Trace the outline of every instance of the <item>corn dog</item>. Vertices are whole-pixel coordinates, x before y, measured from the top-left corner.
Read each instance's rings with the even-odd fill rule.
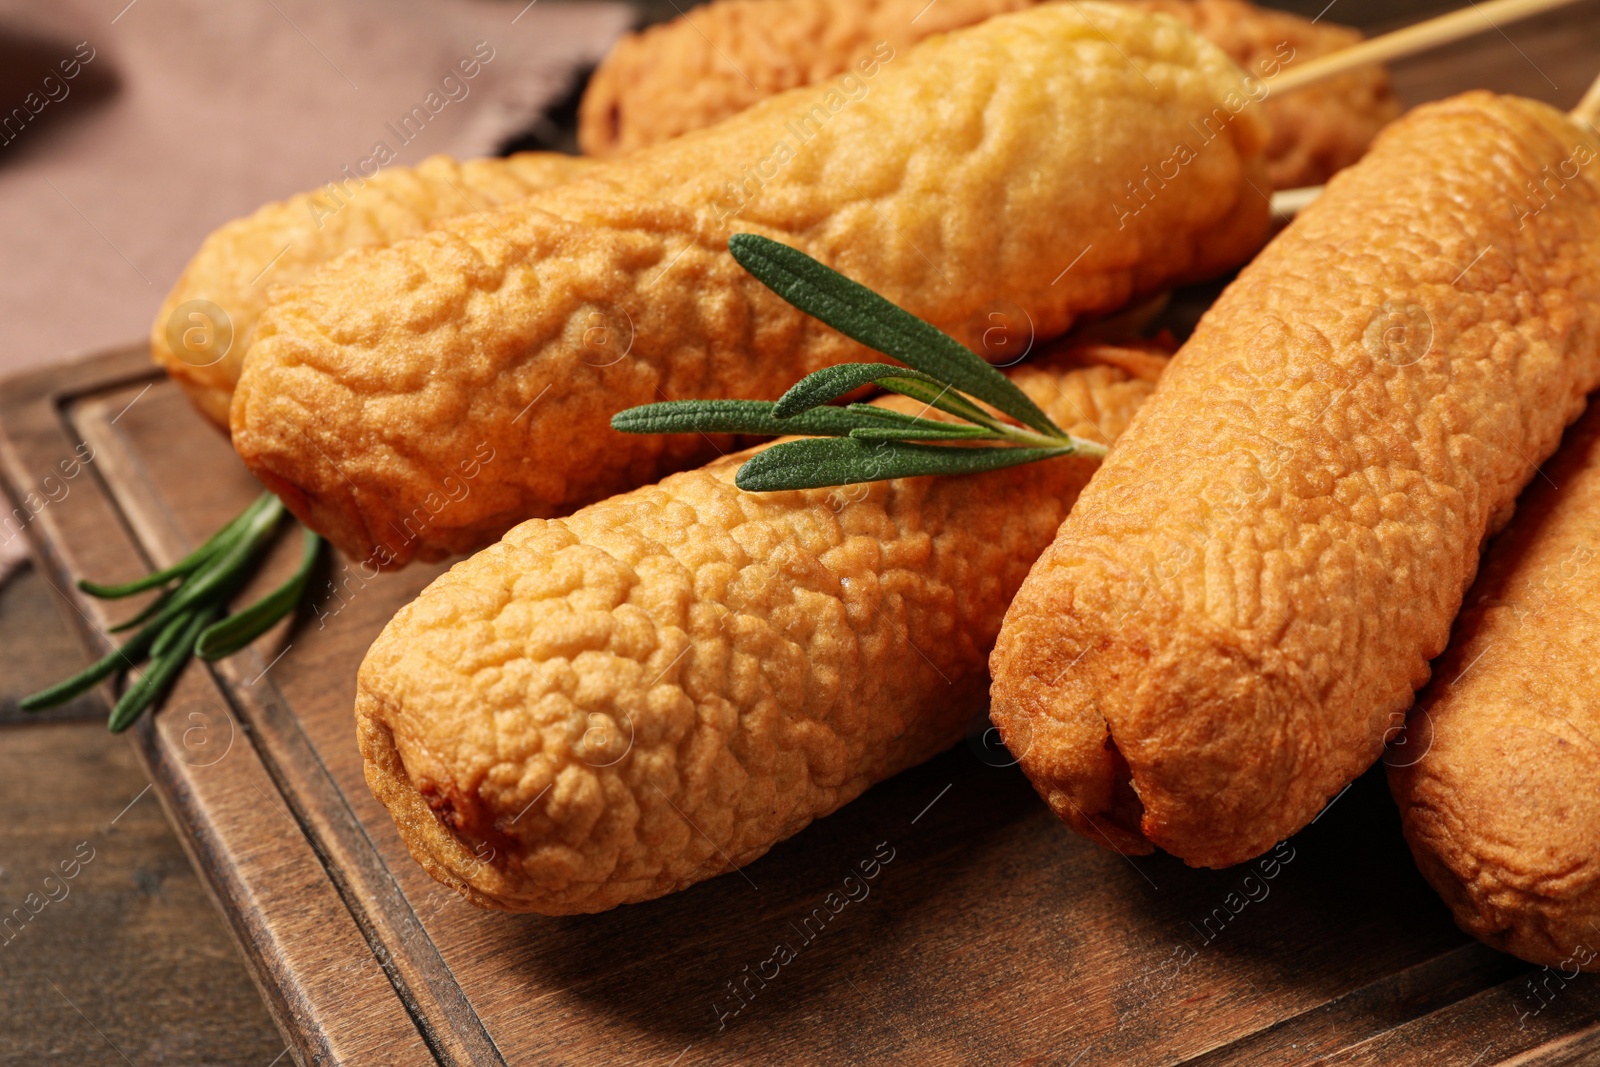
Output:
[[[1407,740],[1385,762],[1404,831],[1421,871],[1449,904],[1461,928],[1500,949],[1548,967],[1600,970],[1600,722],[1594,650],[1600,643],[1600,412],[1592,408],[1569,433],[1556,457],[1518,502],[1518,518],[1489,549],[1448,648],[1409,718]]]
[[[1029,8],[1036,0],[873,0],[721,0],[618,41],[592,76],[579,108],[579,140],[585,154],[608,159],[713,124],[777,92],[825,80],[904,49],[929,36],[973,25],[993,16]],[[1381,67],[1367,67],[1319,85],[1267,98],[1263,106],[1273,134],[1266,150],[1270,179],[1278,189],[1317,184],[1360,157],[1378,130],[1401,110]],[[1175,17],[1220,47],[1246,71],[1268,79],[1279,70],[1349,46],[1362,39],[1357,30],[1260,8],[1240,0],[1125,0],[1131,8]]]
[[[1600,189],[1591,166],[1594,137],[1543,103],[1472,92],[1410,113],[1381,134],[1364,160],[1332,179],[1325,194],[1248,266],[1205,315],[1156,394],[1101,470],[1013,602],[994,655],[993,716],[1003,735],[1031,738],[1020,763],[1057,815],[1090,837],[1129,852],[1160,846],[1194,865],[1223,866],[1255,856],[1300,827],[1376,758],[1444,645],[1485,538],[1508,519],[1518,493],[1600,380]]]
[[[592,161],[551,153],[529,152],[459,164],[440,155],[411,168],[390,168],[370,178],[351,176],[226,224],[209,236],[165,301],[151,330],[152,357],[182,385],[202,414],[226,428],[230,399],[270,285],[293,285],[348,248],[386,244],[422,232],[444,217],[506,204],[585,174]],[[1317,184],[1358,157],[1379,128],[1399,111],[1382,69],[1373,67],[1264,101],[1272,132],[1266,148],[1270,181],[1279,188]],[[784,88],[811,83],[849,68],[824,72],[817,56],[802,71],[787,67],[764,80],[776,89],[698,112],[681,106],[683,95],[706,92],[710,84],[665,60],[686,58],[679,39],[626,37],[599,70],[585,99],[583,128],[590,156],[615,157],[624,149],[599,139],[599,115],[619,94],[630,99],[629,116],[653,105],[679,101],[668,113],[626,124],[633,141],[660,141],[692,115],[697,129]],[[1257,74],[1334,51],[1360,39],[1358,32],[1327,23],[1312,23],[1235,0],[1127,0],[1132,6],[1177,17],[1223,48],[1238,64]],[[970,10],[948,2],[916,23],[916,32],[901,44],[1028,5],[1035,0],[983,0]],[[226,313],[226,352],[217,357],[218,327],[201,308],[173,317],[180,305],[203,299]],[[871,4],[827,13],[832,26],[848,23],[845,13],[863,13],[876,26],[893,14]],[[695,16],[743,7],[748,0],[729,0]],[[794,0],[783,0],[785,19],[802,15]],[[812,43],[808,36],[791,42],[796,48]],[[741,22],[738,41],[752,30]]]
[[[1047,5],[930,41],[881,66],[865,96],[826,83],[776,97],[699,134],[643,151],[504,211],[459,217],[421,237],[348,254],[295,289],[278,291],[260,323],[232,406],[233,443],[254,473],[300,517],[347,552],[385,568],[483,546],[523,517],[557,514],[704,458],[711,442],[699,435],[627,436],[609,429],[609,416],[628,406],[681,396],[773,398],[804,372],[872,355],[789,306],[741,270],[725,250],[734,231],[781,238],[958,337],[1001,298],[1021,311],[1045,339],[1063,333],[1076,317],[1242,261],[1260,242],[1268,220],[1260,153],[1265,131],[1236,68],[1218,49],[1178,25],[1107,4]],[[1180,156],[1169,180],[1155,177],[1144,201],[1122,202],[1128,179]],[[729,181],[755,172],[737,201],[728,200]]]
[[[389,167],[369,177],[349,175],[322,188],[267,205],[248,216],[225,224],[208,236],[163,303],[151,331],[152,358],[180,384],[201,413],[225,429],[233,390],[270,286],[297,284],[317,267],[349,249],[387,243],[421,233],[444,217],[509,203],[587,172],[590,162],[556,153],[526,152],[504,158],[459,163],[447,156],[433,156],[414,167]]]
[[[986,657],[1007,602],[1097,464],[1079,455],[980,476],[905,479],[839,488],[749,495],[732,484],[745,452],[582,509],[564,520],[531,520],[446,574],[394,617],[362,664],[356,709],[368,784],[393,815],[415,858],[478,906],[553,914],[591,912],[658,896],[742,865],[877,782],[954,744],[983,699]],[[1149,392],[1166,359],[1152,353],[1099,347],[1085,366],[1072,353],[1013,371],[1015,382],[1061,424],[1093,440],[1114,438]],[[893,397],[880,402],[908,412],[926,406]]]

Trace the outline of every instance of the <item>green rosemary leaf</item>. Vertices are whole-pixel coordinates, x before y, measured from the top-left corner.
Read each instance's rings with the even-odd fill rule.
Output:
[[[19,707],[25,711],[41,710],[62,704],[87,691],[120,669],[130,666],[135,658],[127,653],[127,646],[115,649],[85,669],[60,682],[31,694],[19,701]]]
[[[989,428],[932,419],[923,416],[904,413],[884,406],[875,404],[853,403],[845,407],[845,411],[853,411],[868,415],[883,425],[908,427],[922,429],[937,428],[992,432]]]
[[[1040,433],[1061,437],[1062,431],[1009,379],[951,337],[870,290],[791,247],[755,234],[739,233],[729,239],[729,251],[745,269],[789,303],[857,341],[990,404]]]
[[[23,711],[41,710],[67,702],[119,671],[130,669],[142,658],[158,638],[163,627],[159,624],[147,627],[88,667],[61,682],[27,696],[18,703]]]
[[[791,418],[779,419],[772,415],[773,403],[769,401],[741,400],[686,400],[647,404],[627,409],[612,416],[612,428],[626,433],[676,433],[689,432],[767,435],[811,434],[825,436],[841,436],[867,423],[864,418],[837,407],[820,407]]]
[[[870,441],[916,440],[937,441],[1003,440],[1003,435],[981,427],[972,427],[928,421],[927,427],[899,426],[861,427],[852,430],[848,436],[852,439]]]
[[[100,660],[74,675],[62,681],[24,697],[18,704],[23,711],[43,710],[64,703],[92,688],[102,680],[115,672],[124,661],[121,650],[114,650]]]
[[[919,381],[932,386],[937,391],[945,383],[926,374],[895,365],[880,363],[847,363],[827,367],[807,375],[788,390],[773,404],[772,413],[775,418],[787,419],[830,402],[868,384],[881,383],[883,379],[900,378]]]
[[[968,422],[997,430],[1002,424],[987,412],[980,408],[965,396],[947,385],[932,385],[919,380],[902,378],[883,378],[879,383],[882,387],[920,401],[931,407],[944,411]]]
[[[166,590],[132,617],[109,628],[109,633],[118,633],[138,627],[160,613],[171,601],[182,585]],[[201,562],[203,566],[212,556]]]
[[[276,589],[245,609],[207,627],[200,635],[195,647],[195,653],[201,660],[214,661],[240,650],[269,629],[279,620],[294,610],[314,568],[323,541],[318,535],[302,527],[303,551],[300,565],[292,576]]]
[[[117,629],[145,624],[120,647],[71,677],[25,698],[20,706],[29,711],[61,704],[149,656],[151,665],[123,693],[114,705],[107,725],[114,733],[123,730],[160,699],[205,636],[207,651],[218,657],[243,646],[291,610],[307,583],[322,539],[306,530],[302,562],[288,582],[223,624],[217,623],[227,601],[246,583],[262,548],[267,544],[286,509],[274,495],[265,493],[176,565],[134,582],[112,587],[81,581],[82,589],[96,596],[125,596],[179,577],[182,581]]]
[[[105,585],[80,578],[76,584],[81,591],[101,599],[114,599],[126,597],[164,584],[176,578],[184,576],[201,564],[209,553],[209,549],[203,545],[181,561],[168,568],[153,572],[139,579],[117,585]]]
[[[845,395],[864,385],[875,383],[885,389],[921,400],[929,405],[987,428],[998,425],[992,416],[947,385],[928,375],[901,367],[876,363],[853,363],[835,365],[810,374],[788,390],[773,406],[773,416],[786,421],[803,412],[821,410],[819,406]],[[847,412],[855,412],[883,421],[909,422],[925,424],[930,421],[865,404],[853,403],[843,408]]]
[[[281,502],[274,496],[267,506],[260,509],[225,548],[210,558],[180,586],[152,618],[152,623],[163,623],[201,603],[222,603],[246,575],[249,562],[271,537],[274,528],[286,511]]]
[[[127,597],[165,584],[177,578],[184,577],[203,564],[216,551],[216,546],[208,541],[178,563],[167,568],[153,572],[139,579],[117,585],[104,585],[81,578],[77,584],[79,589],[88,594],[103,599],[115,599]]]
[[[180,561],[167,568],[153,572],[139,579],[116,585],[105,585],[80,578],[77,584],[80,590],[101,599],[123,598],[165,584],[173,579],[189,575],[222,548],[263,508],[274,498],[271,493],[263,493],[248,507]],[[117,628],[122,629],[137,623],[127,623]]]
[[[193,620],[189,614],[181,612],[164,624],[149,652],[151,660],[159,660],[169,652],[182,634],[188,622]]]
[[[237,552],[252,530],[270,531],[284,512],[282,503],[268,491],[260,496],[201,547],[208,550],[189,571],[181,585],[169,589],[132,617],[110,628],[111,633],[126,631],[153,619],[164,620],[205,593],[196,593],[196,588],[205,583],[207,589],[213,588],[216,580],[237,568]],[[185,560],[194,558],[202,550],[198,549]],[[185,598],[183,603],[173,606],[180,597]]]
[[[192,613],[179,614],[167,621],[155,643],[164,647],[164,654],[152,660],[146,672],[128,687],[117,701],[108,718],[108,728],[113,734],[125,730],[147,708],[164,694],[184,664],[189,660],[198,636],[220,613],[220,604],[212,604]]]
[[[738,469],[736,485],[743,490],[763,492],[824,487],[910,476],[963,474],[989,471],[1070,453],[1072,446],[1056,448],[995,447],[983,448],[953,448],[886,441],[866,442],[851,438],[808,438],[777,444],[756,454]]]

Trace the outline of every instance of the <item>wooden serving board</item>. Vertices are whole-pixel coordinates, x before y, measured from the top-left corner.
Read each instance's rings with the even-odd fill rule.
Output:
[[[555,919],[479,912],[437,885],[409,858],[386,813],[365,790],[350,715],[357,662],[390,615],[439,570],[418,568],[364,582],[339,559],[320,580],[338,587],[309,615],[212,669],[191,664],[163,710],[131,731],[163,803],[245,949],[269,1004],[303,1063],[485,1064],[1150,1063],[1573,1063],[1600,1055],[1600,980],[1565,981],[1466,939],[1413,868],[1380,774],[1367,775],[1271,858],[1224,872],[1194,871],[1167,857],[1125,858],[1063,830],[975,719],[971,742],[886,783],[743,870],[658,901],[590,917]],[[174,560],[259,491],[220,435],[194,415],[178,389],[150,372],[142,349],[130,349],[9,382],[0,405],[0,469],[30,519],[47,575],[97,655],[107,644],[105,629],[140,605],[102,603],[69,591],[79,575],[118,582]],[[261,584],[279,582],[299,549],[287,538]],[[72,479],[61,461],[93,454]]]
[[[743,870],[658,901],[588,917],[558,919],[479,912],[437,885],[409,858],[388,816],[365,789],[351,718],[356,665],[386,620],[441,569],[420,567],[369,580],[338,558],[319,576],[317,609],[214,668],[191,663],[162,711],[129,731],[166,810],[245,951],[269,1006],[302,1064],[952,1064],[1559,1064],[1600,1062],[1600,979],[1562,980],[1465,938],[1413,868],[1380,772],[1366,775],[1272,857],[1228,871],[1195,871],[1168,857],[1125,858],[1065,831],[986,735],[978,708],[970,742],[882,785]],[[109,647],[106,629],[142,604],[98,602],[74,592],[77,577],[123,581],[180,556],[259,492],[226,443],[149,364],[141,345],[13,379],[0,388],[0,473],[66,612],[97,656]],[[1600,3],[1524,26],[1513,49],[1493,35],[1400,68],[1396,81],[1412,103],[1479,83],[1571,105],[1600,60]],[[286,537],[258,585],[275,585],[292,566],[299,547]]]

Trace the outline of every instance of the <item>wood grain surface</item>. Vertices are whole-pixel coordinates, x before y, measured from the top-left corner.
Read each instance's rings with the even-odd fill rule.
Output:
[[[264,1067],[286,1048],[217,912],[190,866],[127,742],[105,732],[103,714],[97,722],[53,722],[0,729],[0,801],[6,814],[0,863],[0,903],[9,922],[0,940],[0,1064],[71,1063],[80,1067],[132,1063],[235,1064]]]
[[[972,742],[880,786],[743,870],[664,899],[591,917],[560,919],[480,913],[437,886],[414,864],[363,783],[350,717],[355,665],[386,619],[438,570],[422,568],[369,580],[337,558],[319,575],[316,608],[211,670],[192,664],[164,710],[130,733],[154,787],[139,818],[160,798],[302,1063],[602,1064],[863,1063],[1417,1064],[1578,1063],[1600,1060],[1600,981],[1566,980],[1486,949],[1462,935],[1411,865],[1381,775],[1364,776],[1307,829],[1263,861],[1226,871],[1192,871],[1167,857],[1125,858],[1064,832],[1002,752],[985,746],[976,708]],[[223,441],[132,348],[8,382],[0,395],[0,472],[14,496],[29,493],[60,458],[86,443],[96,455],[88,473],[29,523],[47,577],[65,591],[76,576],[121,581],[181,555],[258,491]],[[1570,104],[1600,64],[1600,3],[1477,40],[1397,69],[1397,82],[1412,101],[1484,84]],[[72,597],[67,616],[97,655],[107,626],[140,607]],[[862,863],[876,864],[867,897],[833,911],[824,901]],[[10,732],[18,758],[58,743],[54,725]],[[50,782],[41,776],[15,788],[32,813],[49,808]],[[281,579],[299,548],[286,537],[261,585]],[[37,855],[80,839],[63,823],[42,838]],[[112,846],[79,875],[96,878]]]

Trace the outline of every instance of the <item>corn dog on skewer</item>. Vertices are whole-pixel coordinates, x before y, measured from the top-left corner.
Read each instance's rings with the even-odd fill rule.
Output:
[[[1600,413],[1592,407],[1568,435],[1556,457],[1518,502],[1517,520],[1490,546],[1446,653],[1408,721],[1406,743],[1385,760],[1407,840],[1422,872],[1450,906],[1460,927],[1505,952],[1559,969],[1600,970],[1600,703],[1600,666],[1594,654],[1600,640]]]
[[[348,249],[383,244],[421,233],[444,217],[506,204],[572,179],[590,169],[592,162],[556,153],[528,152],[504,158],[462,162],[436,155],[413,167],[389,167],[368,178],[351,177],[261,208],[249,216],[229,222],[208,236],[165,300],[150,331],[152,358],[180,384],[202,414],[226,429],[232,392],[271,286],[296,284],[318,267]],[[222,310],[226,323],[207,307],[178,308],[202,300]]]
[[[986,657],[1008,600],[1097,464],[1090,457],[1072,456],[979,476],[904,479],[842,488],[750,495],[732,485],[744,453],[584,508],[566,519],[531,520],[441,577],[390,623],[362,663],[356,709],[368,784],[393,815],[413,854],[434,876],[484,907],[555,914],[590,912],[658,896],[742,865],[881,780],[952,745],[983,701]],[[1084,366],[1064,358],[1019,368],[1013,380],[1060,424],[1090,439],[1114,438],[1152,388],[1164,357],[1114,349],[1109,364]],[[881,402],[914,412],[924,406],[895,397]]]
[[[1383,66],[1371,65],[1347,72],[1318,83],[1285,92],[1272,92],[1262,103],[1272,133],[1266,149],[1269,177],[1276,190],[1324,184],[1333,174],[1359,160],[1380,130],[1400,115],[1402,108]],[[1364,39],[1359,30],[1325,21],[1312,22],[1290,13],[1259,7],[1240,0],[1127,0],[1140,10],[1169,15],[1190,26],[1227,52],[1240,66],[1269,86],[1279,73],[1304,66],[1312,60],[1352,46]]]
[[[924,0],[722,0],[620,40],[593,74],[580,105],[579,139],[587,155],[608,159],[713,124],[777,92],[818,82],[875,63],[884,50],[899,52],[925,38],[1033,6],[1035,0],[943,0],[931,6]],[[1317,185],[1359,157],[1378,130],[1400,112],[1383,68],[1369,67],[1309,88],[1267,98],[1263,105],[1273,133],[1267,149],[1270,179],[1277,188]],[[1357,30],[1256,7],[1241,0],[1127,0],[1128,7],[1173,16],[1219,46],[1246,71],[1269,80],[1279,71],[1361,41]]]
[[[725,249],[730,234],[744,230],[786,241],[958,336],[1003,299],[1045,339],[1062,333],[1079,314],[1116,308],[1134,295],[1216,272],[1249,256],[1268,221],[1260,154],[1264,131],[1236,69],[1218,49],[1177,25],[1100,3],[1040,7],[930,41],[883,65],[864,96],[823,84],[773,98],[711,129],[639,153],[501,212],[459,217],[419,238],[350,253],[294,290],[279,291],[260,325],[232,407],[233,442],[250,467],[299,516],[351,554],[388,567],[483,546],[525,517],[556,514],[704,459],[709,442],[699,435],[627,436],[609,429],[609,416],[629,405],[678,397],[774,398],[803,373],[870,353],[787,305],[739,268]],[[1186,137],[1197,149],[1143,201],[1125,202],[1127,181],[1170,156]],[[485,455],[466,494],[434,508],[476,453]]]
[[[1195,865],[1221,866],[1249,859],[1302,826],[1377,757],[1445,643],[1485,538],[1508,519],[1516,496],[1600,379],[1600,189],[1592,171],[1570,162],[1597,150],[1592,136],[1543,103],[1476,92],[1418,109],[1396,123],[1242,273],[1204,317],[1150,403],[1110,457],[1014,601],[994,655],[993,717],[1003,733],[1030,737],[1022,765],[1056,813],[1084,834],[1130,852],[1162,847]]]

